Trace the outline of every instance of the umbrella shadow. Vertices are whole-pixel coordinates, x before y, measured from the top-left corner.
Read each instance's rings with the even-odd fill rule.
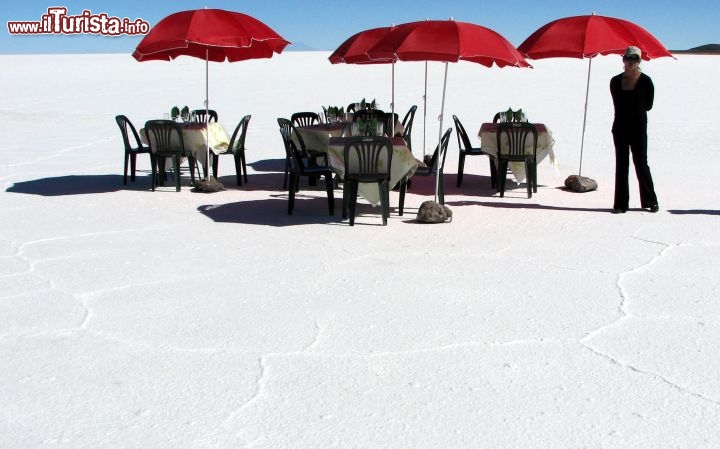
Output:
[[[270,194],[270,198],[229,203],[218,205],[202,205],[198,207],[198,211],[215,222],[222,223],[232,223],[279,227],[319,224],[342,224],[339,214],[339,205],[336,198],[335,215],[329,215],[326,196],[314,196],[299,192],[295,198],[295,205],[292,216],[287,214],[288,203],[287,193]]]
[[[285,168],[285,158],[281,159],[268,159],[256,161],[252,163],[248,163],[247,165],[253,168],[254,171],[259,172],[279,172],[284,174]]]
[[[5,192],[49,196],[58,196],[91,194],[115,192],[121,190],[151,190],[151,180],[149,176],[145,177],[137,175],[135,183],[128,180],[128,185],[123,185],[123,175],[108,174],[106,175],[72,175],[43,178],[27,181],[18,182],[7,188]]]
[[[248,182],[242,181],[242,186],[237,186],[237,178],[233,170],[225,173],[218,173],[218,179],[226,190],[237,190],[256,191],[260,190],[281,191],[283,190],[283,173],[260,173],[262,174],[248,173]]]
[[[702,209],[693,209],[683,210],[675,209],[671,209],[666,212],[678,215],[720,215],[720,210]]]
[[[458,206],[471,206],[471,205],[511,209],[527,209],[550,210],[568,211],[589,212],[594,212],[609,213],[613,210],[609,208],[591,208],[569,207],[552,206],[548,205],[528,203],[491,202],[483,201],[457,201],[453,202],[446,202],[447,205]]]

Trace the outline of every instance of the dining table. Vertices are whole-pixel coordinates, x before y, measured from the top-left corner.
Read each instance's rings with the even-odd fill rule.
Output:
[[[545,124],[539,123],[534,123],[538,132],[536,160],[537,165],[547,157],[552,165],[556,168],[555,154],[553,149],[554,141],[552,134]],[[497,147],[497,131],[500,123],[482,123],[478,133],[483,151],[487,153],[497,161],[498,148]],[[525,166],[523,162],[509,162],[509,168],[518,184],[522,183],[525,179]],[[532,154],[532,147],[529,141],[526,147],[526,154]]]
[[[411,177],[423,162],[416,159],[402,138],[398,137],[391,138],[393,153],[391,165],[390,182],[391,189],[397,185],[404,177]],[[330,137],[328,140],[327,150],[329,166],[342,179],[344,176],[345,165],[344,158],[344,148],[348,138],[346,137]],[[380,203],[380,195],[379,186],[375,183],[360,183],[358,187],[358,193],[373,206],[378,206]]]

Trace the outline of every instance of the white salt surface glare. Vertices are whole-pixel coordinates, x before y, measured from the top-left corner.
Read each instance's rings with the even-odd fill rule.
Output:
[[[207,195],[167,186],[150,193],[149,158],[139,157],[137,182],[122,186],[122,145],[114,116],[125,113],[138,127],[176,106],[200,107],[205,96],[204,62],[192,59],[138,63],[128,55],[2,56],[0,132],[4,137],[0,174],[0,366],[0,448],[251,448],[255,449],[340,448],[709,448],[720,448],[720,307],[718,303],[718,164],[714,164],[720,58],[684,55],[642,63],[656,85],[655,108],[650,112],[649,158],[662,210],[656,214],[640,211],[636,183],[631,173],[631,212],[612,216],[614,161],[608,79],[622,69],[619,57],[598,57],[593,62],[582,174],[598,180],[600,190],[579,195],[560,189],[566,176],[577,173],[588,61],[569,59],[533,61],[534,69],[490,69],[471,63],[450,64],[443,129],[458,115],[476,144],[479,125],[501,110],[522,108],[531,121],[545,123],[554,134],[557,169],[544,162],[539,166],[539,190],[531,199],[510,181],[504,199],[491,189],[486,158],[468,157],[462,188],[456,188],[457,144],[453,135],[445,168],[446,202],[455,215],[449,225],[420,225],[412,222],[418,205],[433,196],[433,179],[416,179],[407,196],[405,217],[396,214],[397,192],[391,193],[392,215],[384,228],[377,209],[361,202],[354,228],[339,218],[341,190],[336,190],[336,215],[328,216],[324,188],[301,188],[292,217],[287,215],[287,195],[282,190],[283,149],[275,118],[374,97],[383,109],[390,109],[390,66],[330,66],[326,52],[287,53],[268,60],[210,65],[210,104],[228,131],[246,114],[253,114],[247,137],[249,182],[237,189],[230,158],[221,160],[220,178],[228,190]],[[396,64],[396,105],[401,116],[413,103],[419,106],[412,137],[416,155],[422,155],[424,63]],[[437,141],[443,66],[429,63],[426,147],[432,149]]]

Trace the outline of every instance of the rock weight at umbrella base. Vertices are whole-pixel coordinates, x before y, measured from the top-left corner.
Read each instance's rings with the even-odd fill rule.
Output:
[[[212,176],[208,176],[208,178],[196,182],[195,186],[192,190],[192,192],[201,193],[212,193],[224,190],[223,184],[219,182],[216,178]]]
[[[572,175],[565,179],[564,183],[566,188],[575,192],[586,192],[595,190],[599,187],[596,181],[590,178],[578,175]]]

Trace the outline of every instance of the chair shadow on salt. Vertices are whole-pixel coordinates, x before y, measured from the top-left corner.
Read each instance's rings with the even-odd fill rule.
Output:
[[[71,175],[43,178],[33,180],[16,182],[5,190],[9,193],[18,193],[45,196],[58,196],[92,194],[114,192],[122,190],[150,190],[150,176],[138,176],[136,182],[123,185],[123,176],[119,174],[107,174],[105,175]]]

